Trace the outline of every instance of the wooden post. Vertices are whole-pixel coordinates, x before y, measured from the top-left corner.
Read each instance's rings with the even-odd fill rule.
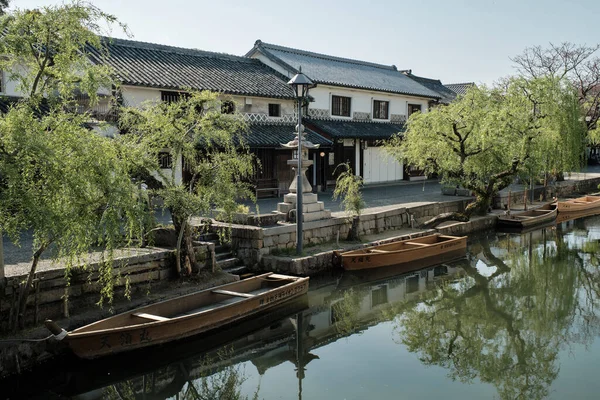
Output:
[[[527,190],[528,192],[527,188],[525,188],[524,195],[524,210],[527,211]]]
[[[511,198],[511,190],[509,190],[508,195],[508,201],[507,206],[508,210],[507,210],[509,215],[510,214]]]
[[[5,269],[3,253],[3,237],[1,229],[0,231],[0,287],[3,287],[4,285],[5,272],[4,269]]]

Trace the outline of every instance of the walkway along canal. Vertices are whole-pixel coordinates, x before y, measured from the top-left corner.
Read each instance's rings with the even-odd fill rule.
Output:
[[[520,235],[489,233],[471,238],[466,259],[406,274],[386,277],[337,272],[327,276],[313,277],[309,294],[302,302],[289,305],[262,319],[226,330],[207,338],[162,347],[155,351],[97,362],[86,362],[65,356],[41,367],[36,371],[0,382],[2,395],[65,398],[206,398],[226,390],[265,399],[359,399],[436,398],[455,399],[473,398],[490,399],[595,398],[600,388],[596,373],[600,365],[600,314],[599,310],[600,276],[600,215],[568,222]]]

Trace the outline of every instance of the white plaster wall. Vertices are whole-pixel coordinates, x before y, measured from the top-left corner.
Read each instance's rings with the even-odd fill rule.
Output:
[[[8,96],[13,96],[22,97],[23,95],[22,91],[18,87],[18,81],[9,79],[9,73],[5,71],[0,71],[2,74],[2,90],[1,94]],[[23,67],[19,67],[20,70],[19,73],[24,73],[25,69]]]
[[[137,87],[131,86],[122,86],[122,94],[125,105],[135,107],[141,107],[145,102],[160,101],[161,99],[161,91],[158,89]]]
[[[273,99],[258,97],[222,96],[223,99],[232,99],[236,104],[236,109],[241,113],[256,113],[268,115],[268,110],[269,104],[279,104],[281,107],[281,115],[293,115],[295,106],[293,100],[279,99],[271,98]],[[251,105],[246,105],[248,98],[251,102]]]
[[[390,101],[389,114],[407,115],[407,104],[421,104],[423,112],[427,112],[427,107],[429,99],[408,96],[398,95],[381,92],[346,88],[335,86],[323,85],[319,85],[315,88],[311,89],[309,94],[315,99],[310,103],[309,108],[316,109],[327,109],[331,111],[330,99],[332,95],[351,97],[351,116],[355,112],[369,112],[372,116],[372,106],[373,100]],[[375,119],[374,121],[386,122],[386,120],[379,120]],[[331,116],[337,118],[344,119],[344,117]]]
[[[256,52],[249,57],[254,58],[255,58],[260,60],[261,62],[282,74],[290,79],[295,75],[278,64],[272,61],[260,53]]]

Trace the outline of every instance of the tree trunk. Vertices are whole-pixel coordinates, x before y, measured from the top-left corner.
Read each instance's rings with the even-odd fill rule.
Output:
[[[42,244],[33,255],[31,268],[29,273],[28,278],[24,286],[22,286],[19,295],[17,306],[18,311],[15,316],[14,330],[17,330],[18,328],[23,329],[24,327],[25,314],[27,302],[28,295],[33,282],[39,260],[42,254],[52,242],[42,243]]]
[[[433,228],[443,222],[449,221],[468,222],[470,217],[462,213],[452,212],[447,213],[443,213],[439,215],[424,222],[419,228]]]
[[[195,253],[193,247],[193,243],[190,229],[186,219],[182,220],[172,215],[172,216],[176,232],[179,232],[176,250],[177,253],[176,266],[177,273],[181,275],[183,270],[185,269],[185,274],[190,275],[194,271],[200,271],[195,259]]]
[[[347,240],[350,241],[355,240],[359,240],[359,236],[358,231],[359,233],[359,227],[360,217],[358,216],[354,216],[352,220],[352,224],[347,236]]]

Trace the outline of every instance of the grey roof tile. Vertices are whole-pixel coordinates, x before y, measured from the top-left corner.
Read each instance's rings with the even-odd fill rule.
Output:
[[[396,69],[396,67],[337,57],[265,43],[259,40],[255,44],[254,48],[246,55],[250,55],[255,51],[259,51],[288,70],[297,71],[299,67],[313,82],[318,83],[409,95],[432,98],[440,98],[439,94],[410,79]]]
[[[469,83],[465,83],[447,84],[443,86],[445,86],[454,92],[458,95],[462,95],[466,94],[467,90],[475,85],[474,81]]]
[[[94,62],[107,64],[115,69],[118,77],[123,84],[168,89],[192,89],[217,91],[225,94],[293,99],[293,92],[282,75],[255,59],[225,54],[119,39],[102,38],[109,52],[105,55],[93,48],[89,49]]]
[[[400,124],[369,122],[361,122],[337,120],[327,120],[305,119],[305,123],[307,127],[314,130],[318,133],[322,133],[327,135],[334,139],[339,138],[378,139],[388,139],[393,135],[405,131],[405,124]]]
[[[295,135],[295,124],[284,124],[255,123],[250,125],[245,138],[249,146],[253,148],[278,148],[282,145],[294,139]],[[318,144],[322,146],[331,146],[333,142],[309,129],[306,129],[306,138],[314,144]]]
[[[424,86],[431,90],[437,92],[440,96],[440,102],[448,104],[456,98],[457,93],[442,84],[440,80],[416,76],[417,75],[413,75],[411,71],[404,71],[405,75]]]

